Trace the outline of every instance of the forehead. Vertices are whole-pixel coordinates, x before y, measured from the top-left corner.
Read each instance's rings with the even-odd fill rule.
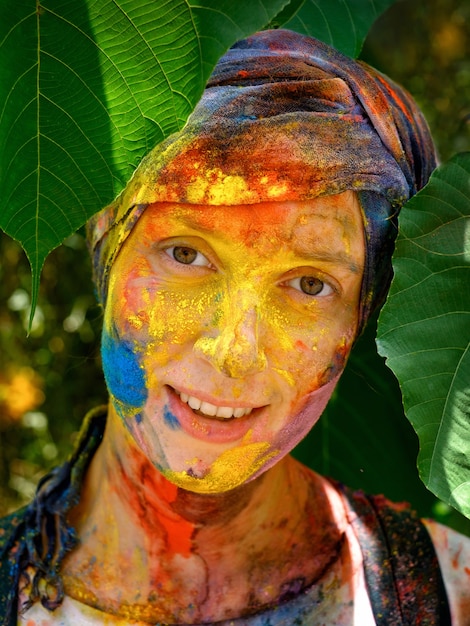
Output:
[[[156,203],[149,206],[144,213],[136,228],[140,236],[151,239],[158,239],[171,235],[175,228],[182,229],[182,233],[191,230],[204,234],[218,234],[225,239],[239,240],[246,244],[255,243],[265,239],[269,241],[282,240],[283,244],[304,245],[309,247],[321,245],[325,246],[343,243],[349,247],[352,241],[357,240],[363,247],[363,222],[362,213],[355,193],[348,191],[340,194],[325,196],[305,201],[266,202],[250,205],[215,206],[162,203]]]

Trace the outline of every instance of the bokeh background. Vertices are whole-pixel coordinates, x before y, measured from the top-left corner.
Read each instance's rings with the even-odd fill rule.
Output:
[[[99,341],[102,313],[96,302],[90,277],[91,272],[83,232],[78,232],[51,254],[44,267],[38,306],[30,335],[27,331],[30,308],[30,275],[28,262],[18,245],[1,232],[0,237],[0,516],[26,503],[32,497],[38,478],[68,455],[84,415],[93,407],[106,403],[106,391],[100,366]],[[400,0],[375,23],[364,47],[362,58],[387,74],[407,88],[419,103],[429,123],[442,161],[456,152],[470,150],[470,3],[466,0]],[[414,504],[421,514],[430,514],[466,532],[470,530],[465,521],[435,500],[424,489]],[[405,489],[398,470],[393,481],[396,487],[385,489],[387,496],[395,498]],[[409,426],[405,435],[410,459],[416,454],[417,443]],[[308,462],[310,445],[308,440],[300,446],[299,457]]]

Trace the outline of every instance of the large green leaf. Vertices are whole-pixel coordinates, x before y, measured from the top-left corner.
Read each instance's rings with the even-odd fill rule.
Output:
[[[470,353],[469,348],[470,312],[470,152],[456,157],[436,170],[427,186],[406,205],[400,217],[400,232],[394,259],[395,276],[389,297],[380,317],[378,339],[379,350],[400,381],[406,414],[420,438],[419,470],[423,481],[438,497],[470,517]]]
[[[317,38],[331,45],[346,54],[354,58],[359,55],[365,38],[371,26],[383,11],[393,4],[396,0],[293,0],[271,21],[271,26],[286,28]]]
[[[120,192],[141,158],[158,142],[182,126],[201,94],[208,76],[221,54],[237,40],[262,27],[286,4],[287,0],[225,0],[186,1],[182,0],[45,0],[40,4],[34,0],[9,0],[0,4],[0,227],[23,246],[31,263],[33,278],[33,302],[36,298],[40,270],[48,253]]]

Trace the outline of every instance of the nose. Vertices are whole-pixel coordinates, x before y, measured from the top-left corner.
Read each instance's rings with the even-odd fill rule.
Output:
[[[267,364],[267,360],[261,345],[259,336],[260,308],[258,300],[254,295],[239,291],[231,298],[227,299],[225,312],[218,324],[219,328],[218,333],[215,337],[201,337],[195,342],[194,349],[197,354],[209,362],[219,371],[232,378],[242,378],[248,375],[256,373],[265,369]]]

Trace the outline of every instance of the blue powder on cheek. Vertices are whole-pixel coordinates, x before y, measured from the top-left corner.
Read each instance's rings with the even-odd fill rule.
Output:
[[[164,410],[164,415],[163,415],[165,423],[173,430],[176,430],[180,428],[180,424],[177,418],[170,410],[167,405],[165,405]]]
[[[103,369],[107,386],[111,394],[121,402],[134,407],[138,407],[143,406],[147,398],[147,391],[144,372],[140,365],[138,356],[133,348],[131,343],[112,336],[104,330],[103,332],[101,349]]]

